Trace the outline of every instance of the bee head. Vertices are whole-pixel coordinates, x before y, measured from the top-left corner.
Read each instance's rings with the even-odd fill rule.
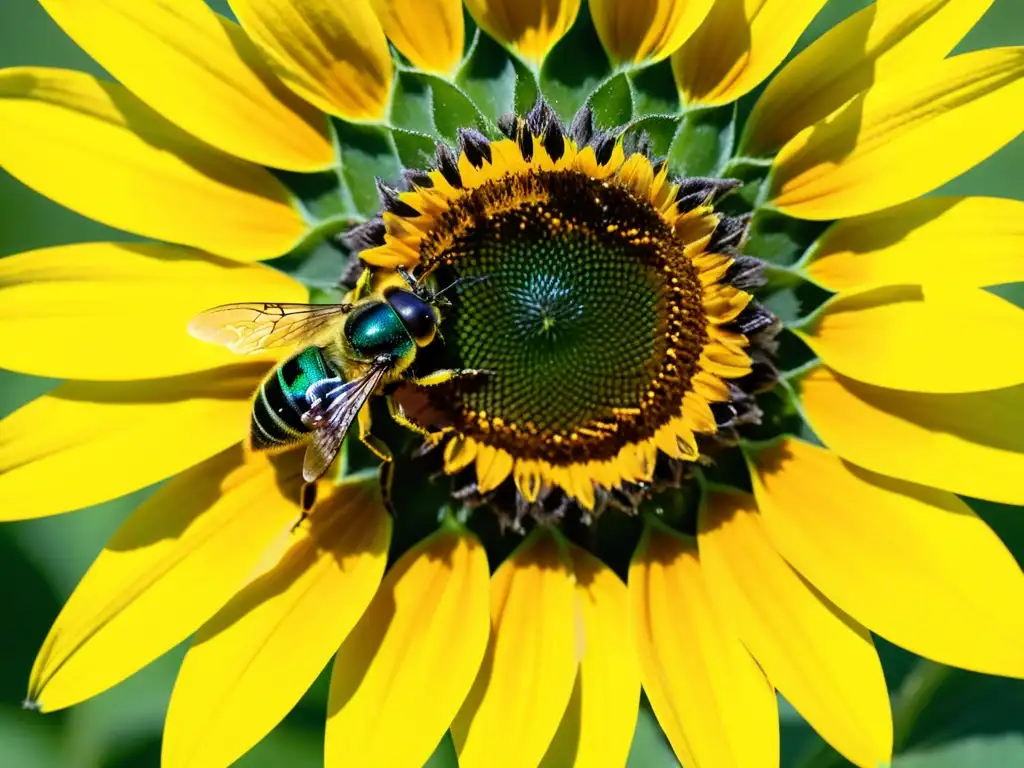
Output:
[[[440,321],[440,315],[433,302],[415,292],[395,287],[387,287],[383,292],[383,298],[398,316],[418,347],[424,347],[431,343],[437,334],[437,328]]]

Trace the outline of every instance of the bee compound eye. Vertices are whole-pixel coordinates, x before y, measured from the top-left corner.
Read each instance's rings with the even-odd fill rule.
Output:
[[[428,303],[411,292],[398,289],[387,296],[387,300],[413,338],[419,344],[429,343],[433,338],[436,331],[436,316],[434,311]]]

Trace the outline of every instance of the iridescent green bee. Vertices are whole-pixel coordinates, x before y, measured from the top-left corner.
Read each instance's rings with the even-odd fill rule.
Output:
[[[384,385],[403,379],[421,350],[436,338],[441,317],[437,307],[440,296],[424,288],[403,272],[404,284],[394,280],[355,302],[332,305],[264,303],[227,304],[205,311],[192,320],[187,329],[194,336],[244,354],[282,346],[302,346],[302,350],[275,368],[261,384],[253,400],[248,446],[253,451],[278,451],[308,440],[303,469],[304,480],[311,483],[323,475],[332,464],[349,429],[368,399]],[[434,384],[464,372],[443,370],[417,381]],[[376,443],[367,443],[376,453],[382,453]],[[365,291],[368,281],[362,281],[361,291]]]

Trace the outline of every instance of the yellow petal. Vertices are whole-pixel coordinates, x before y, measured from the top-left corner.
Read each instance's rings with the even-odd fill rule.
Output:
[[[629,573],[629,594],[643,686],[659,722],[680,761],[687,766],[714,766],[718,768],[777,768],[779,761],[778,715],[774,691],[732,628],[719,617],[707,589],[695,542],[649,524],[633,557]]]
[[[69,706],[97,694],[129,676],[188,637],[228,601],[239,588],[270,541],[298,519],[302,459],[294,453],[273,463],[258,455],[244,463],[241,447],[234,447],[172,479],[128,518],[91,566],[58,616],[37,658],[29,685],[29,696],[47,712]]]
[[[473,534],[445,527],[406,552],[387,574],[368,610],[337,653],[332,674],[326,738],[326,765],[333,766],[359,765],[368,768],[418,768],[426,763],[458,711],[472,685],[485,652],[490,629],[488,561],[484,549]]]
[[[783,61],[813,18],[828,0],[719,0],[696,31],[672,57],[672,67],[684,101],[688,105],[713,106],[732,102],[754,89]]]
[[[550,531],[539,527],[498,569],[492,578],[490,595],[491,637],[479,674],[451,728],[461,768],[515,768],[539,764],[556,731],[571,696],[578,665],[574,603],[574,587],[571,566],[561,544]]]
[[[364,0],[229,0],[229,4],[250,37],[269,57],[276,73],[293,91],[322,110],[351,120],[378,120],[385,114],[391,91],[393,66],[385,35],[371,5]]]
[[[280,272],[260,265],[247,265],[172,246],[147,244],[87,243],[36,250],[0,260],[0,365],[8,369],[39,376],[119,381],[177,375],[240,362],[239,358],[224,348],[195,340],[185,330],[189,321],[202,310],[245,297],[266,301],[299,302],[307,300],[308,292],[301,284]]]
[[[974,166],[1019,135],[1024,125],[1024,48],[1003,48],[967,53],[884,81],[854,99],[830,117],[795,136],[778,152],[772,174],[772,204],[788,215],[806,219],[833,219],[873,212],[923,195]]]
[[[920,656],[978,672],[1024,677],[1024,613],[1006,607],[1024,605],[1024,575],[1007,549],[975,513],[953,494],[888,478],[844,463],[832,452],[791,438],[757,456],[753,489],[766,526],[780,553],[830,600],[874,632]]]
[[[998,198],[972,197],[933,197],[919,199],[875,213],[843,220],[831,226],[812,247],[804,271],[813,280],[827,289],[837,291],[874,287],[883,285],[916,284],[956,287],[978,287],[1024,281],[1024,202]]]
[[[76,43],[135,95],[176,125],[219,149],[258,164],[298,171],[327,169],[334,161],[334,152],[325,117],[284,86],[238,26],[214,13],[202,0],[160,0],[142,3],[137,0],[40,0],[47,12]]]
[[[144,236],[197,247],[225,256],[249,260],[277,256],[291,249],[307,229],[287,190],[266,169],[232,158],[192,138],[133,97],[123,86],[67,70],[26,67],[0,70],[0,167],[45,196],[92,219]]]
[[[993,0],[901,0],[897,2],[874,3],[843,21],[810,45],[773,77],[748,118],[741,145],[743,154],[766,155],[778,149],[801,130],[823,119],[866,88],[902,74],[911,68],[940,60],[947,55],[990,6]]]
[[[479,493],[485,493],[494,489],[504,481],[512,471],[514,462],[510,454],[503,450],[481,443],[477,443],[475,457]]]
[[[637,717],[640,693],[640,677],[638,664],[629,632],[629,605],[626,587],[615,573],[595,557],[579,547],[573,546],[570,552],[574,565],[577,614],[581,632],[582,657],[572,697],[558,730],[541,764],[541,768],[598,768],[626,765]]]
[[[472,463],[476,456],[478,448],[478,444],[470,438],[461,436],[455,436],[449,440],[445,447],[443,456],[445,473],[455,474]]]
[[[860,768],[874,768],[891,760],[893,733],[885,678],[869,632],[809,587],[774,550],[752,495],[716,492],[699,514],[698,544],[709,596],[738,631],[739,636],[773,684],[827,742]]]
[[[1024,310],[982,289],[927,290],[916,286],[894,286],[841,295],[830,301],[807,327],[796,332],[828,366],[842,374],[870,384],[919,392],[950,393],[990,390],[1024,383],[1024,355],[1020,355],[1020,341],[1024,336]]]
[[[392,525],[381,501],[376,473],[348,479],[315,508],[306,527],[297,529],[292,544],[274,567],[250,583],[199,630],[184,660],[171,697],[164,734],[162,764],[166,768],[215,768],[229,765],[259,741],[293,708],[355,625],[381,583]]]
[[[692,36],[711,10],[714,0],[641,0],[631,3],[614,0],[590,0],[589,6],[598,37],[614,62],[657,62],[669,56]]]
[[[418,69],[443,75],[451,74],[462,59],[465,35],[462,4],[460,0],[370,0],[386,35],[399,51]]]
[[[73,510],[122,496],[182,471],[240,441],[247,432],[250,409],[250,398],[267,366],[259,363],[240,365],[187,376],[139,382],[108,384],[68,382],[17,410],[0,423],[0,518],[7,520],[33,518]]]
[[[476,23],[488,34],[502,44],[512,47],[522,57],[535,64],[539,65],[558,41],[573,25],[580,8],[580,0],[465,0],[466,7]]]
[[[801,406],[816,434],[834,451],[862,467],[891,476],[961,494],[1016,505],[1024,505],[1024,413],[1024,386],[972,394],[942,395],[913,393],[880,388],[853,381],[821,367],[803,376],[798,383]]]

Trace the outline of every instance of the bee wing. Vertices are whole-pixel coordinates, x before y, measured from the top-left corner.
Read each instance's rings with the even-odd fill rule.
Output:
[[[312,437],[305,453],[303,475],[306,482],[314,482],[327,471],[337,454],[344,439],[359,411],[373,393],[387,369],[382,366],[376,366],[365,375],[348,382],[340,382],[331,387],[314,385],[306,395],[311,400],[309,409],[302,416],[303,422],[312,429]]]
[[[354,305],[350,303],[327,305],[276,303],[238,303],[215,307],[196,316],[188,325],[188,332],[196,338],[226,347],[235,353],[248,354],[275,347],[323,345],[337,321],[349,313]]]

